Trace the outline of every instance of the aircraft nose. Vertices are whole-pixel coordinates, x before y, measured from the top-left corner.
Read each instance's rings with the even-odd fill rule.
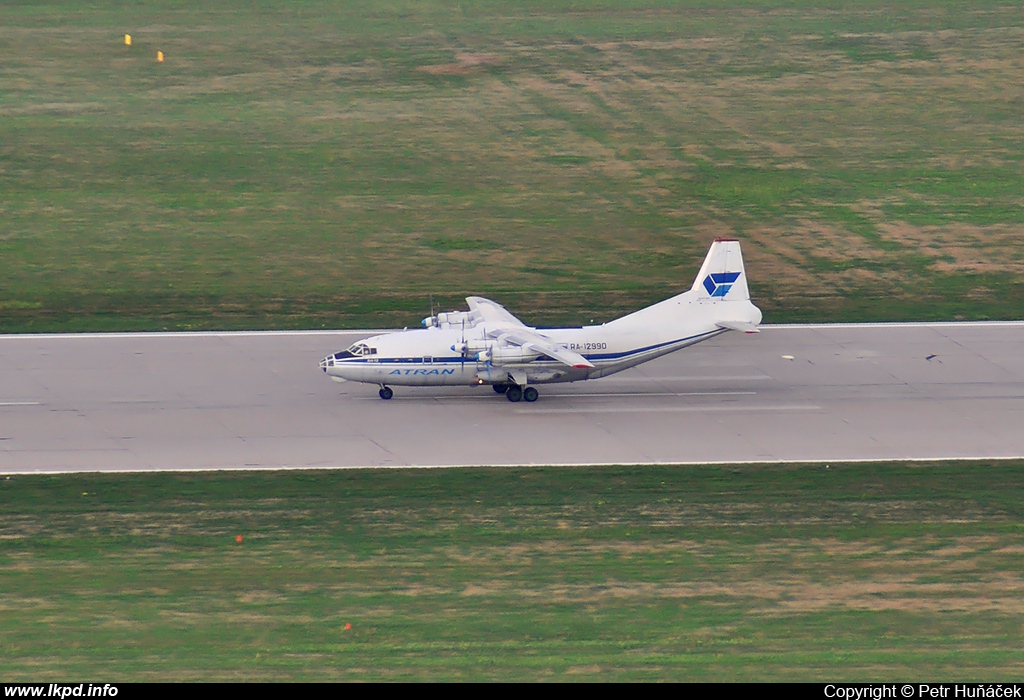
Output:
[[[320,361],[319,365],[322,371],[326,372],[328,367],[333,365],[333,356],[329,356],[324,358]]]

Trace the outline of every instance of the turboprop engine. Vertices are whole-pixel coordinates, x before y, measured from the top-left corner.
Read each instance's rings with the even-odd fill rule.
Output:
[[[525,349],[520,346],[504,343],[499,340],[485,339],[487,340],[473,340],[452,345],[450,349],[461,354],[465,357],[471,357],[479,363],[489,363],[496,366],[529,362],[541,357],[541,353]]]
[[[452,351],[458,353],[467,358],[476,356],[483,353],[488,355],[495,344],[495,340],[472,340],[454,344],[450,347]]]

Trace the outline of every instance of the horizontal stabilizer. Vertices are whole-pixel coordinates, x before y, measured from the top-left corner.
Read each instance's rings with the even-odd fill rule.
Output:
[[[719,321],[715,325],[728,330],[735,330],[750,334],[753,333],[759,333],[760,331],[756,324],[744,321]]]

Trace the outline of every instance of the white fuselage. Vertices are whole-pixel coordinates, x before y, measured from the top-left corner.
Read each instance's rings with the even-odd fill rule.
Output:
[[[652,338],[647,344],[635,345],[636,339],[608,333],[606,325],[561,329],[544,329],[543,334],[558,343],[578,352],[594,364],[594,368],[573,368],[543,356],[527,361],[513,361],[500,364],[481,362],[450,349],[464,340],[461,331],[450,329],[421,329],[366,338],[364,342],[378,351],[375,355],[327,361],[326,371],[328,375],[352,381],[389,385],[432,386],[510,382],[510,375],[523,374],[528,384],[576,381],[606,376],[725,332],[722,328],[711,328],[685,337],[656,341]],[[466,333],[466,341],[476,339],[484,344],[486,336],[478,327]]]
[[[582,355],[594,367],[573,367],[540,354],[516,348],[501,348],[488,354],[492,359],[478,361],[476,352],[460,352],[467,344],[476,351],[492,349],[500,343],[492,337],[499,328],[483,323],[470,328],[428,328],[378,335],[361,341],[368,353],[357,357],[345,352],[325,358],[320,365],[327,374],[337,379],[386,385],[428,386],[496,384],[512,383],[520,385],[579,381],[607,376],[721,334],[727,330],[718,324],[723,320],[760,323],[761,312],[748,301],[710,303],[692,297],[688,292],[606,324],[576,328],[541,329],[536,331],[559,345]]]

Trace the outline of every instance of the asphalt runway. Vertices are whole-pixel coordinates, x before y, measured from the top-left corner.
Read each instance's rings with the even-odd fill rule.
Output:
[[[770,326],[754,337],[731,333],[609,378],[576,384],[541,386],[541,398],[536,404],[512,404],[488,388],[395,388],[395,399],[380,401],[376,386],[331,382],[318,368],[319,359],[368,334],[344,332],[151,334],[0,336],[0,469],[1,473],[167,469],[395,466],[612,464],[1024,457],[1024,323]]]

